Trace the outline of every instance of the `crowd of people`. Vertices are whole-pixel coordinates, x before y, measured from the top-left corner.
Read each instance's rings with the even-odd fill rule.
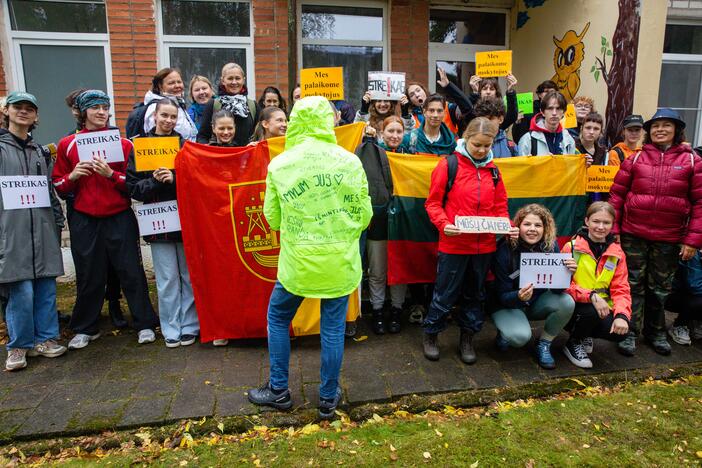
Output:
[[[302,296],[329,299],[321,314],[335,323],[322,326],[322,376],[320,415],[329,418],[339,400],[338,377],[344,345],[337,338],[355,334],[355,323],[342,323],[349,293],[359,285],[362,256],[365,260],[373,333],[400,333],[408,311],[409,321],[422,324],[424,357],[437,361],[441,354],[438,336],[451,320],[460,328],[459,355],[469,365],[478,360],[472,340],[489,318],[497,328],[495,347],[525,347],[532,337],[532,321],[545,321],[534,347],[536,361],[545,369],[555,368],[551,342],[564,331],[569,335],[562,352],[578,367],[592,367],[593,337],[617,342],[621,354],[634,355],[639,335],[659,354],[671,354],[668,336],[683,346],[702,338],[702,159],[685,140],[685,122],[671,109],[661,109],[648,120],[633,114],[622,122],[619,142],[605,141],[604,119],[589,96],[574,98],[577,127],[565,129],[562,122],[568,103],[552,80],[539,83],[531,114],[518,113],[516,96],[517,78],[509,74],[504,99],[498,79],[472,77],[468,96],[439,69],[439,93],[431,94],[423,83],[409,82],[400,101],[375,100],[365,93],[356,112],[351,102],[306,98],[300,105],[300,86],[293,88],[290,107],[277,88],[268,86],[257,101],[249,97],[243,68],[233,62],[223,66],[217,87],[199,74],[191,78],[187,87],[178,69],[166,68],[157,72],[143,99],[130,114],[121,143],[123,162],[80,161],[75,135],[110,129],[111,98],[102,90],[78,89],[65,98],[75,120],[66,123],[68,133],[57,145],[55,154],[31,138],[38,121],[40,104],[29,92],[11,92],[3,102],[0,136],[0,176],[45,176],[49,182],[51,207],[11,210],[0,204],[0,287],[9,337],[6,370],[26,368],[28,356],[58,357],[70,349],[81,349],[100,337],[100,313],[107,299],[112,320],[118,327],[127,325],[118,302],[123,293],[140,344],[155,342],[158,326],[168,348],[194,344],[199,334],[198,316],[180,231],[144,236],[151,247],[158,294],[158,316],[151,303],[139,248],[139,233],[131,200],[150,203],[177,199],[175,170],[163,167],[153,171],[136,171],[133,139],[171,136],[208,145],[239,147],[287,134],[297,141],[310,125],[319,127],[320,144],[332,144],[334,136],[320,137],[336,125],[365,121],[365,142],[383,159],[386,151],[443,155],[432,176],[425,208],[439,235],[436,281],[432,284],[387,285],[387,203],[392,194],[388,174],[368,173],[368,167],[339,156],[354,185],[345,188],[360,193],[363,217],[353,220],[343,240],[344,250],[323,258],[333,269],[312,279],[296,270],[305,262],[289,252],[300,247],[281,219],[281,210],[292,210],[270,190],[303,172],[306,161],[319,156],[319,148],[299,146],[270,167],[265,214],[272,229],[281,229],[282,248],[279,275],[268,312],[271,382],[249,395],[253,402],[283,409],[292,406],[287,388],[288,326]],[[582,229],[566,244],[558,246],[555,218],[540,204],[523,205],[513,217],[509,235],[463,233],[454,223],[455,216],[508,216],[507,191],[494,159],[553,154],[585,158],[586,165],[621,166],[609,193],[591,193]],[[573,254],[566,267],[572,272],[571,286],[565,290],[519,287],[519,260],[521,253],[560,252]],[[61,230],[67,220],[76,275],[76,300],[67,326],[75,333],[66,346],[60,345],[55,279],[63,274],[60,246]],[[665,309],[679,314],[671,327],[666,329]],[[227,336],[213,342],[214,346],[227,346]],[[65,201],[65,215],[56,195]]]

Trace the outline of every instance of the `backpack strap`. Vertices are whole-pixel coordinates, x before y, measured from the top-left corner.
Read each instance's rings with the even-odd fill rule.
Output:
[[[618,156],[620,160],[620,164],[624,162],[625,158],[625,155],[623,151],[620,147],[616,146],[613,149]]]
[[[249,111],[252,117],[254,122],[257,122],[257,118],[256,105],[255,101],[252,100],[247,98],[247,105],[249,109]]]
[[[529,153],[533,156],[536,156],[538,151],[538,140],[533,136],[531,132],[530,131],[531,143],[531,153]]]
[[[442,202],[442,206],[445,206],[447,201],[448,195],[455,181],[458,169],[458,160],[456,155],[452,153],[446,156],[447,166],[447,181],[444,196]]]
[[[494,186],[495,187],[497,187],[498,184],[500,179],[500,175],[499,170],[497,167],[490,168],[491,170],[492,178]]]
[[[632,164],[636,164],[637,161],[641,153],[641,151],[637,152],[633,159]]]

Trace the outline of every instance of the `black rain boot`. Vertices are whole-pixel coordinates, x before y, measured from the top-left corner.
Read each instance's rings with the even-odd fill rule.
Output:
[[[465,330],[461,330],[459,347],[459,351],[461,359],[465,364],[473,364],[477,361],[477,357],[472,343],[473,339],[473,333]]]
[[[426,359],[433,361],[439,361],[440,353],[438,345],[438,334],[434,333],[427,333],[425,332],[423,336],[423,352]]]
[[[389,333],[393,334],[401,332],[401,322],[402,308],[392,307],[390,311],[390,321],[388,325],[388,329]]]
[[[385,328],[383,309],[374,309],[372,312],[372,319],[373,323],[372,327],[373,331],[376,335],[384,335],[386,331]]]

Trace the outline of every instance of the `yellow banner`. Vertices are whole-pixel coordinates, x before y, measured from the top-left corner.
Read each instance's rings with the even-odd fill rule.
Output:
[[[509,198],[531,198],[536,196],[549,197],[580,195],[585,194],[586,178],[585,160],[581,155],[551,155],[547,156],[529,156],[493,159],[500,170]],[[431,173],[442,157],[430,155],[412,155],[387,152],[391,168],[394,195],[404,197],[427,198],[429,191]]]
[[[573,128],[577,127],[577,120],[574,105],[572,104],[568,104],[562,120],[561,119],[561,124],[563,128]]]
[[[620,166],[608,166],[592,165],[587,170],[587,181],[586,192],[609,192]]]
[[[363,137],[363,132],[366,124],[362,122],[335,127],[335,133],[338,145],[346,149],[351,152],[355,152]],[[269,150],[269,154],[271,159],[283,152],[285,148],[285,136],[276,137],[266,140]]]
[[[330,100],[344,100],[344,94],[343,67],[329,67],[327,68],[320,68],[302,69],[300,72],[301,97],[314,96],[322,96]]]
[[[475,57],[476,75],[483,77],[496,77],[508,75],[512,73],[512,50],[499,50],[501,51],[476,52]]]
[[[133,139],[136,170],[139,172],[144,171],[152,171],[160,168],[173,169],[175,158],[180,148],[179,137],[142,137]]]

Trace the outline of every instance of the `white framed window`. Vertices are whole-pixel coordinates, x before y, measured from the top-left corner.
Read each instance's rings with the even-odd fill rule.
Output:
[[[356,1],[352,2],[313,0],[305,0],[298,3],[297,17],[301,19],[298,29],[298,62],[301,68],[330,67],[340,66],[344,68],[345,100],[358,107],[362,96],[367,88],[367,71],[388,70],[387,19],[387,2],[369,1]]]
[[[696,146],[702,145],[702,22],[668,20],[665,33],[664,47],[658,98],[658,108],[669,107],[678,111],[686,124],[686,138]]]
[[[442,67],[447,73],[449,80],[458,86],[468,96],[471,91],[468,79],[475,73],[475,53],[494,50],[503,50],[508,48],[509,40],[509,10],[489,8],[463,8],[443,6],[431,6],[429,16],[429,39],[428,84],[431,92],[435,92],[438,77],[437,67]]]
[[[34,94],[39,102],[40,124],[33,132],[34,139],[41,143],[55,142],[76,128],[71,112],[65,104],[64,97],[76,88],[95,88],[105,90],[110,96],[114,96],[112,78],[107,20],[104,0],[7,0],[2,2],[3,13],[8,39],[11,68],[9,83],[11,90],[23,90]]]
[[[256,100],[253,46],[253,23],[251,2],[247,0],[230,1],[226,0],[158,0],[156,13],[159,42],[159,64],[161,68],[166,67],[178,68],[187,87],[192,76],[201,75],[208,77],[216,88],[224,64],[231,62],[237,63],[244,69],[250,98]]]

